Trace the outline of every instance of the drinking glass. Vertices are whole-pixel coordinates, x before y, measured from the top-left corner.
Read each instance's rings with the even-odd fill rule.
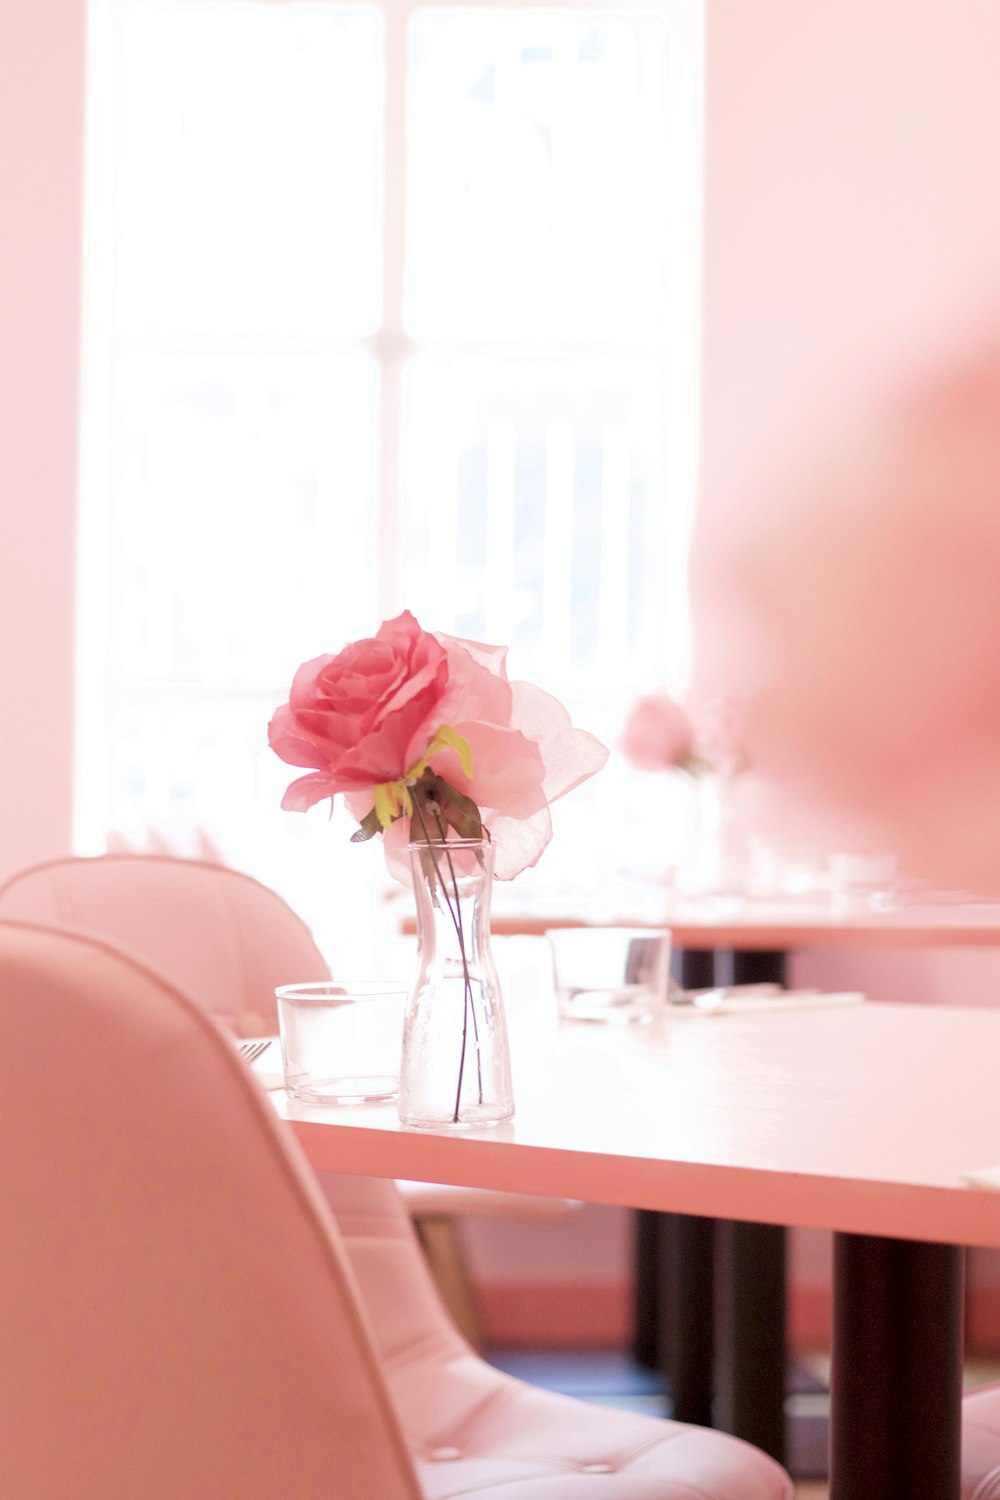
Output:
[[[610,927],[606,928],[552,929],[547,934],[552,953],[554,981],[560,1015],[564,1018],[618,1024],[649,1021],[664,1010],[668,992],[671,943],[669,932]]]
[[[276,989],[286,1093],[306,1104],[335,1104],[390,1100],[397,1096],[405,984],[394,981],[355,980],[287,985]]]

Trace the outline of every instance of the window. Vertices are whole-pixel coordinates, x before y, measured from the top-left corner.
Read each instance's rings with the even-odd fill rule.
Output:
[[[681,684],[686,652],[685,559],[695,469],[700,131],[700,3],[473,6],[295,0],[95,0],[92,31],[84,448],[78,847],[91,851],[115,842],[196,852],[206,843],[283,891],[325,939],[339,884],[361,914],[381,873],[378,848],[347,848],[347,815],[283,815],[278,804],[290,772],[266,748],[266,722],[302,659],[338,648],[406,605],[427,627],[510,644],[510,669],[562,697],[578,722],[613,742],[628,694],[659,682]],[[612,769],[558,809],[560,832],[535,874],[544,884],[607,862],[592,833],[621,823],[622,780]]]

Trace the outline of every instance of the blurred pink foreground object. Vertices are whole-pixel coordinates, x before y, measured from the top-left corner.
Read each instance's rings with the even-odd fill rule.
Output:
[[[996,690],[1000,637],[1000,341],[962,360],[952,358],[926,373],[843,442],[831,441],[805,465],[787,463],[780,485],[743,505],[743,534],[720,544],[724,624],[746,691],[745,742],[753,765],[778,789],[788,820],[807,815],[838,849],[850,835],[856,848],[894,850],[909,873],[978,892],[1000,890],[1000,695]]]

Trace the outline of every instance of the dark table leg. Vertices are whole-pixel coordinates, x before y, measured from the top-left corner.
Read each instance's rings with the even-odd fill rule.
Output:
[[[638,1363],[662,1373],[672,1416],[677,1420],[710,1427],[713,1422],[713,1360],[715,1220],[687,1215],[639,1211],[635,1214],[636,1254],[633,1355]]]
[[[783,951],[773,950],[737,950],[731,954],[732,976],[732,983],[739,984],[769,982],[784,985],[786,977],[786,956]]]
[[[664,1254],[661,1262],[662,1304],[667,1310],[665,1345],[661,1351],[661,1364],[671,1396],[671,1416],[676,1420],[703,1426],[713,1426],[714,1266],[716,1220],[672,1213],[664,1216]]]
[[[727,1223],[722,1244],[723,1319],[715,1318],[717,1221],[689,1216],[642,1213],[637,1219],[635,1358],[648,1366],[659,1364],[672,1397],[671,1410],[676,1419],[706,1425],[716,1424],[784,1460],[784,1396],[786,1352],[785,1233],[780,1227]],[[682,949],[674,954],[674,977],[688,989],[719,983],[785,982],[785,955],[780,952],[748,950],[729,954]],[[713,1412],[713,1393],[717,1390],[719,1403]]]
[[[697,989],[709,987],[716,983],[716,954],[710,950],[679,950],[673,954],[671,967],[675,978],[680,985],[688,989]]]
[[[657,1370],[661,1368],[661,1345],[663,1337],[661,1270],[665,1257],[663,1222],[668,1216],[654,1211],[638,1210],[634,1214],[634,1266],[632,1332],[632,1352],[634,1360],[646,1369]]]
[[[785,1455],[786,1305],[785,1232],[781,1227],[740,1222],[720,1223],[720,1324],[717,1426],[758,1446],[782,1463]]]
[[[640,1211],[635,1216],[635,1285],[633,1331],[633,1358],[647,1368],[662,1370],[671,1395],[672,1410],[677,1419],[710,1425],[713,1334],[713,1252],[710,1221],[687,1216]],[[676,950],[672,959],[672,975],[684,988],[707,988],[714,983],[715,956],[712,951]]]
[[[964,1251],[957,1247],[840,1233],[834,1237],[834,1325],[830,1437],[830,1500],[959,1500],[963,1337],[962,1317]]]
[[[720,1226],[720,1310],[718,1394],[716,1425],[759,1446],[782,1463],[785,1456],[786,1302],[786,1234],[782,1227],[732,1222]],[[717,981],[738,984],[768,982],[785,983],[785,956],[783,952],[745,950],[720,957],[718,968],[730,970],[724,977],[717,972]]]

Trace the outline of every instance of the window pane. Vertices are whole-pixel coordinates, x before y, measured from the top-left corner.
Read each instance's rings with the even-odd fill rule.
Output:
[[[586,683],[595,665],[609,670],[617,698],[632,662],[644,681],[659,662],[668,628],[664,598],[671,563],[660,468],[663,392],[656,366],[640,361],[438,359],[423,355],[407,367],[404,393],[403,496],[407,527],[403,552],[403,593],[426,624],[470,637],[511,644],[521,674],[566,687]]]
[[[111,546],[111,667],[117,679],[258,684],[283,683],[291,668],[374,611],[375,538],[374,481],[376,374],[372,360],[362,355],[134,354],[121,359],[117,381],[117,437]]]
[[[659,337],[664,298],[668,190],[669,29],[664,15],[541,10],[482,10],[432,9],[419,12],[411,24],[407,325],[417,338],[559,342],[604,339],[653,343]]]
[[[382,18],[376,6],[315,3],[306,5],[184,4],[171,0],[136,0],[123,11],[119,33],[116,214],[116,317],[121,334],[159,336],[359,335],[372,331],[378,319],[381,255],[379,239],[382,117]]]

